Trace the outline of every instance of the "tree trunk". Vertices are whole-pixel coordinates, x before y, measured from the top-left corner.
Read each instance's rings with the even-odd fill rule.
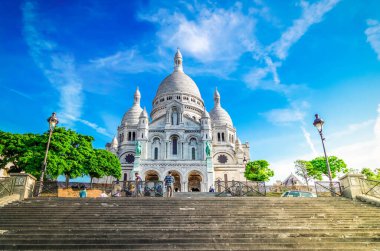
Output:
[[[65,179],[66,186],[66,189],[68,189],[70,176],[67,174],[65,174],[66,181]]]
[[[90,176],[90,187],[92,190],[93,186],[93,178],[94,177]]]

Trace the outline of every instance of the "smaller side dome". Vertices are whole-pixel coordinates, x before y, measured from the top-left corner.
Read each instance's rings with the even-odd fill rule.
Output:
[[[111,146],[113,148],[117,148],[118,146],[118,141],[116,136],[115,136],[112,141]]]
[[[232,127],[233,125],[232,120],[230,116],[226,110],[222,108],[221,104],[220,103],[220,95],[217,89],[216,88],[214,95],[214,107],[210,112],[210,116],[214,124],[219,125],[228,125]]]
[[[141,113],[139,118],[148,118],[148,115],[145,106],[143,110]]]
[[[206,109],[204,109],[202,116],[202,118],[210,118],[210,116]]]
[[[122,120],[122,124],[126,124],[133,125],[138,124],[139,118],[140,115],[143,110],[140,106],[140,101],[141,95],[139,90],[138,87],[137,88],[134,95],[134,103],[132,107],[125,113]]]

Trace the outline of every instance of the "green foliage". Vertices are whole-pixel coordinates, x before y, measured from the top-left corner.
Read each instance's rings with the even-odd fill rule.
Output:
[[[310,161],[310,162],[312,166],[308,171],[308,175],[318,180],[322,180],[322,175],[324,175],[328,178],[328,174],[325,157],[321,156],[314,159]],[[347,173],[348,171],[347,167],[344,161],[335,156],[329,156],[328,159],[331,171],[332,178],[336,177],[338,173]]]
[[[375,171],[374,171],[369,168],[363,168],[361,171],[361,172],[365,177],[365,178],[369,180],[380,181],[380,169],[375,169]]]
[[[105,175],[110,175],[119,178],[121,175],[121,169],[120,164],[116,156],[104,150],[99,150],[93,149],[92,142],[94,138],[90,136],[79,134],[74,131],[60,127],[56,127],[52,135],[47,161],[47,174],[52,178],[56,178],[60,175],[64,175],[68,178],[74,178],[88,174],[99,178]],[[40,176],[41,170],[49,135],[49,131],[42,135],[34,134],[14,134],[0,131],[0,156],[3,156],[0,160],[0,168],[3,168],[7,163],[11,162],[15,167],[23,170],[37,177]]]
[[[302,177],[308,187],[309,184],[309,182],[312,178],[309,174],[310,170],[314,167],[312,165],[309,161],[301,160],[297,160],[294,162],[295,166],[295,172],[298,176]]]
[[[108,151],[101,149],[95,149],[95,151],[91,159],[90,164],[87,170],[88,175],[92,178],[100,178],[104,176],[112,176],[116,178],[121,178],[121,167],[120,163],[118,159],[115,155]]]
[[[244,175],[248,180],[257,181],[267,181],[272,177],[274,176],[274,172],[269,167],[269,163],[265,160],[255,160],[257,161],[252,161],[247,163]]]

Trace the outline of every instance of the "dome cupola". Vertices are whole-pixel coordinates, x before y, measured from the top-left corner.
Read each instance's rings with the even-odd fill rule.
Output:
[[[137,88],[134,95],[134,101],[133,106],[124,114],[121,125],[137,125],[139,121],[139,115],[140,117],[141,113],[143,110],[140,106],[140,102],[141,96],[138,86]]]
[[[227,111],[221,107],[220,100],[220,95],[217,89],[215,89],[214,98],[214,107],[210,112],[210,116],[212,120],[212,122],[216,125],[228,125],[232,127],[233,127],[232,119],[231,118]]]

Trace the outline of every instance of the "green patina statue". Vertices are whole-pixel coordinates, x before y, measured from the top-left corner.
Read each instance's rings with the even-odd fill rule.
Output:
[[[210,157],[211,156],[211,152],[212,148],[211,144],[208,140],[206,143],[206,151],[205,149],[207,157]]]
[[[141,151],[142,149],[140,141],[136,141],[136,147],[135,148],[136,156],[140,156],[141,155]]]

